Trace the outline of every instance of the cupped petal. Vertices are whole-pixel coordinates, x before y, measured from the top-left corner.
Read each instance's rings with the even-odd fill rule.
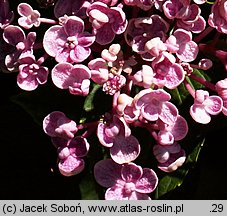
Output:
[[[64,48],[67,41],[67,37],[68,37],[66,33],[65,32],[63,27],[59,25],[57,25],[50,27],[45,33],[43,39],[43,46],[48,55],[54,57],[58,54],[57,53],[61,52]]]
[[[209,113],[207,113],[204,107],[204,106],[199,105],[195,105],[195,104],[191,106],[190,109],[190,114],[193,119],[197,122],[203,124],[208,124],[211,120],[211,115],[210,117]]]
[[[34,76],[33,75],[29,75],[25,78],[19,74],[18,73],[17,80],[17,85],[22,89],[27,91],[31,91],[35,90],[38,86],[39,83],[38,82]]]
[[[92,34],[88,32],[82,32],[84,33],[80,34],[78,38],[77,37],[78,43],[79,45],[84,47],[88,47],[92,45],[94,42],[96,38],[95,35]]]
[[[136,191],[142,193],[149,193],[153,192],[156,188],[158,184],[158,178],[154,170],[148,168],[144,168],[142,177],[138,180],[137,181],[135,187],[136,185]]]
[[[70,140],[69,144],[68,142],[68,147],[71,155],[75,156],[76,157],[82,157],[86,156],[89,150],[90,145],[89,144],[86,138],[80,137],[82,136],[77,136]]]
[[[91,49],[88,47],[84,47],[80,45],[77,45],[74,49],[70,51],[70,57],[73,62],[78,63],[82,62],[83,61],[89,57],[91,53]]]
[[[164,123],[169,124],[171,125],[172,123],[173,125],[176,120],[178,115],[178,110],[176,106],[170,102],[166,101],[168,102],[163,103],[160,109],[159,117]]]
[[[155,104],[150,103],[145,105],[144,105],[141,110],[141,113],[144,118],[149,121],[154,121],[158,120],[159,114],[159,107],[154,105]]]
[[[69,36],[78,36],[78,34],[82,33],[84,30],[84,23],[82,19],[76,16],[69,16],[66,21],[63,26],[65,31],[68,37]]]
[[[65,176],[72,176],[78,174],[84,170],[85,164],[84,160],[80,158],[74,157],[70,155],[66,159],[62,160],[59,161],[58,166],[60,173]]]
[[[98,127],[97,128],[97,136],[99,140],[99,141],[103,146],[108,147],[112,147],[113,145],[113,144],[115,137],[110,137],[106,135],[105,130],[107,126],[103,123],[99,123]]]
[[[122,187],[113,186],[115,187],[108,188],[105,193],[105,200],[129,200],[129,196],[125,195]]]
[[[37,72],[38,73],[36,78],[39,84],[45,84],[47,82],[49,71],[47,67],[43,67],[41,66]]]
[[[180,47],[177,53],[176,54],[179,59],[185,62],[190,62],[196,59],[197,55],[198,55],[199,49],[197,43],[194,42],[194,41],[191,41],[187,42],[184,46],[180,46]]]
[[[223,103],[223,99],[222,101],[221,97],[213,95],[214,96],[211,96],[204,101],[205,108],[206,112],[207,112],[212,115],[216,115],[220,113],[222,111]]]
[[[121,173],[122,178],[125,182],[129,182],[134,183],[139,179],[140,179],[143,173],[143,171],[142,167],[139,166],[133,163],[127,163],[129,164],[125,164],[122,166]]]
[[[33,9],[32,8],[29,4],[25,3],[20,3],[17,8],[18,14],[21,16],[25,16],[26,17],[32,14],[33,13]]]
[[[131,135],[127,137],[120,136],[116,137],[114,141],[114,145],[111,147],[110,152],[111,157],[116,163],[121,164],[128,163],[133,161],[139,156],[140,152],[140,145],[138,141],[134,136]]]
[[[110,187],[114,186],[117,182],[117,181],[121,179],[121,170],[122,166],[116,163],[111,159],[104,159],[106,160],[102,160],[96,163],[94,167],[94,176],[97,182],[102,186],[107,188]]]
[[[110,43],[114,40],[115,34],[112,29],[112,26],[108,23],[105,24],[101,27],[103,28],[98,29],[96,35],[96,42],[101,45],[105,45]]]
[[[24,32],[20,27],[12,25],[7,26],[4,30],[3,35],[3,39],[8,43],[11,45],[16,46],[19,42],[23,42],[25,39],[25,34]]]

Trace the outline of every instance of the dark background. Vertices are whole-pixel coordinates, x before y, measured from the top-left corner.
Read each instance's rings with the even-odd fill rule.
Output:
[[[1,102],[0,109],[0,155],[1,159],[0,192],[0,199],[80,199],[80,195],[78,187],[78,183],[80,176],[66,177],[60,175],[56,166],[56,150],[52,145],[48,136],[43,132],[42,127],[36,124],[33,120],[30,115],[25,112],[20,106],[12,102],[10,98],[14,95],[24,92],[16,86],[16,73],[8,74],[0,73],[0,98]],[[167,199],[227,199],[227,187],[226,180],[227,166],[226,159],[227,145],[226,136],[227,128],[225,128],[210,132],[207,136],[198,161],[194,169],[190,171],[181,187],[174,191]]]

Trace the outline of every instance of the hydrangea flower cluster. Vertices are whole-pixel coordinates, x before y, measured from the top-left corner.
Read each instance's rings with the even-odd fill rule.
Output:
[[[213,81],[197,75],[196,70],[207,71],[212,70],[213,65],[212,56],[220,62],[227,72],[227,52],[216,46],[221,39],[227,48],[227,0],[216,0],[210,7],[208,17],[204,17],[201,9],[203,4],[207,4],[205,0],[155,0],[151,1],[135,0],[65,0],[49,1],[55,18],[43,18],[41,12],[26,3],[20,3],[15,11],[10,10],[9,0],[0,0],[0,40],[1,50],[8,50],[0,54],[0,65],[2,72],[17,72],[17,84],[22,90],[32,91],[51,81],[55,86],[63,91],[68,90],[75,98],[88,97],[92,94],[92,86],[99,86],[104,93],[112,99],[112,108],[89,122],[70,119],[63,111],[55,110],[43,117],[43,129],[46,134],[51,137],[51,141],[56,148],[58,156],[57,162],[60,173],[65,176],[75,175],[83,171],[86,165],[85,159],[90,149],[90,136],[96,135],[100,146],[106,153],[102,160],[96,162],[93,169],[94,177],[98,184],[106,188],[105,199],[118,200],[151,199],[150,195],[156,188],[159,182],[156,170],[168,173],[173,172],[183,165],[187,157],[187,153],[184,149],[182,144],[190,129],[186,119],[181,113],[179,106],[175,103],[172,92],[183,86],[189,97],[193,99],[190,105],[187,109],[193,121],[199,124],[209,124],[216,115],[227,116],[227,78]],[[137,128],[142,128],[149,133],[152,150],[145,153],[154,158],[158,162],[150,167],[143,167],[138,162],[144,147],[143,140],[134,133]],[[40,36],[38,28],[46,28],[44,34]],[[215,37],[208,43],[204,43],[211,35]],[[45,65],[47,59],[51,59],[52,65]],[[195,88],[191,81],[203,87]]]

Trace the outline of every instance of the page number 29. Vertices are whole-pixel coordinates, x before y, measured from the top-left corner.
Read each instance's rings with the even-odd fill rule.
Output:
[[[211,208],[210,212],[223,212],[223,204],[212,204],[212,210]]]

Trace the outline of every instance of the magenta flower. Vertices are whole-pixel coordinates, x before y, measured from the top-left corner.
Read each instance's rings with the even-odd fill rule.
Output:
[[[90,81],[91,76],[91,72],[87,66],[80,64],[73,65],[69,63],[65,62],[67,63],[58,63],[52,70],[51,74],[53,83],[59,88],[62,89],[69,89],[70,94],[85,96],[89,93]]]
[[[95,42],[95,36],[89,33],[84,31],[84,24],[83,20],[78,17],[74,16],[69,16],[71,17],[62,18],[62,25],[55,25],[49,28],[45,33],[43,40],[43,45],[45,50],[50,56],[55,57],[56,62],[65,62],[74,63],[74,62],[78,63],[83,61],[88,58],[91,52],[90,46]]]
[[[35,90],[38,86],[39,84],[43,84],[47,82],[49,71],[47,67],[44,67],[39,64],[41,64],[40,62],[35,60],[35,56],[31,54],[28,54],[28,55],[21,57],[19,60],[20,65],[19,66],[19,73],[17,77],[17,83],[20,88],[24,90],[30,91]]]
[[[208,124],[211,120],[211,116],[209,115],[215,115],[219,114],[222,110],[223,106],[223,102],[221,98],[221,97],[213,95],[214,96],[209,96],[209,92],[204,90],[197,90],[195,93],[194,103],[190,108],[190,114],[195,121],[202,124]]]
[[[139,155],[140,151],[140,145],[137,139],[132,135],[131,136],[131,131],[127,125],[123,121],[123,119],[119,119],[119,117],[113,115],[113,119],[108,121],[109,122],[105,123],[100,122],[97,129],[97,135],[100,142],[103,146],[110,148],[110,153],[111,157],[115,162],[119,164],[128,163],[135,160]]]
[[[211,9],[211,13],[208,20],[208,24],[212,27],[218,29],[216,30],[222,33],[227,34],[227,4],[226,0],[216,0],[214,4],[213,4]]]
[[[126,16],[122,9],[119,7],[111,7],[109,8],[105,3],[101,2],[93,2],[87,9],[87,15],[93,27],[93,32],[95,33],[96,37],[96,42],[102,45],[108,44],[113,41],[114,38],[116,34],[122,34],[125,30],[127,26],[127,21]]]
[[[40,14],[37,10],[33,10],[33,9],[29,4],[25,3],[22,3],[18,5],[17,10],[20,16],[21,16],[18,20],[18,24],[26,29],[29,29],[33,27],[33,24],[36,28],[37,27],[40,25],[40,19],[39,21],[40,15]]]
[[[177,29],[166,41],[165,43],[167,47],[167,50],[173,53],[176,53],[177,57],[182,61],[186,62],[190,62],[195,60],[197,56],[199,49],[197,44],[193,41],[192,40],[192,33],[183,29]]]
[[[153,90],[151,89],[146,89],[141,91],[135,96],[134,100],[135,106],[136,108],[141,110],[141,114],[143,118],[149,121],[155,121],[159,119],[163,121],[164,123],[172,125],[176,120],[178,115],[178,111],[175,105],[168,101],[171,99],[171,95],[162,89]]]
[[[6,56],[5,61],[6,66],[9,71],[13,71],[18,69],[18,59],[24,55],[31,54],[33,53],[33,45],[35,41],[36,37],[36,33],[34,32],[29,32],[27,36],[27,39],[24,32],[20,27],[12,25],[9,25],[4,29],[3,38],[7,43],[15,47],[15,51],[12,53]]]
[[[153,79],[153,83],[157,85],[158,87],[162,87],[164,86],[168,88],[169,89],[174,89],[182,83],[185,77],[185,73],[183,68],[180,64],[176,63],[176,61],[175,57],[171,54],[167,52],[162,52],[162,53],[159,57],[155,58],[152,62],[152,66],[154,73]]]
[[[3,29],[7,26],[13,21],[14,17],[14,12],[12,11],[10,11],[9,5],[9,1],[7,0],[0,0],[0,28]]]
[[[58,162],[58,167],[61,174],[65,176],[72,176],[78,174],[83,171],[83,170],[85,166],[85,162],[83,158],[87,155],[90,146],[86,138],[80,137],[82,136],[78,136],[71,139],[67,140],[60,138],[53,138],[52,140],[53,144],[57,147],[59,161]]]
[[[57,111],[53,111],[55,112],[52,112],[45,117],[43,121],[43,129],[45,133],[49,136],[54,137],[58,137],[66,139],[71,139],[75,136],[74,135],[78,130],[76,123],[72,120],[67,117],[63,112]]]
[[[153,153],[159,163],[158,164],[158,168],[165,172],[172,172],[176,170],[183,165],[186,159],[185,151],[183,150],[179,144],[175,142],[171,145],[160,145],[158,144],[153,147]]]
[[[158,183],[158,179],[156,173],[151,169],[147,168],[143,168],[133,163],[126,164],[120,165],[115,163],[110,159],[100,161],[95,164],[94,171],[94,175],[97,182],[102,186],[108,188],[105,194],[105,199],[108,200],[148,200],[152,199],[146,194],[153,192],[156,188]]]

